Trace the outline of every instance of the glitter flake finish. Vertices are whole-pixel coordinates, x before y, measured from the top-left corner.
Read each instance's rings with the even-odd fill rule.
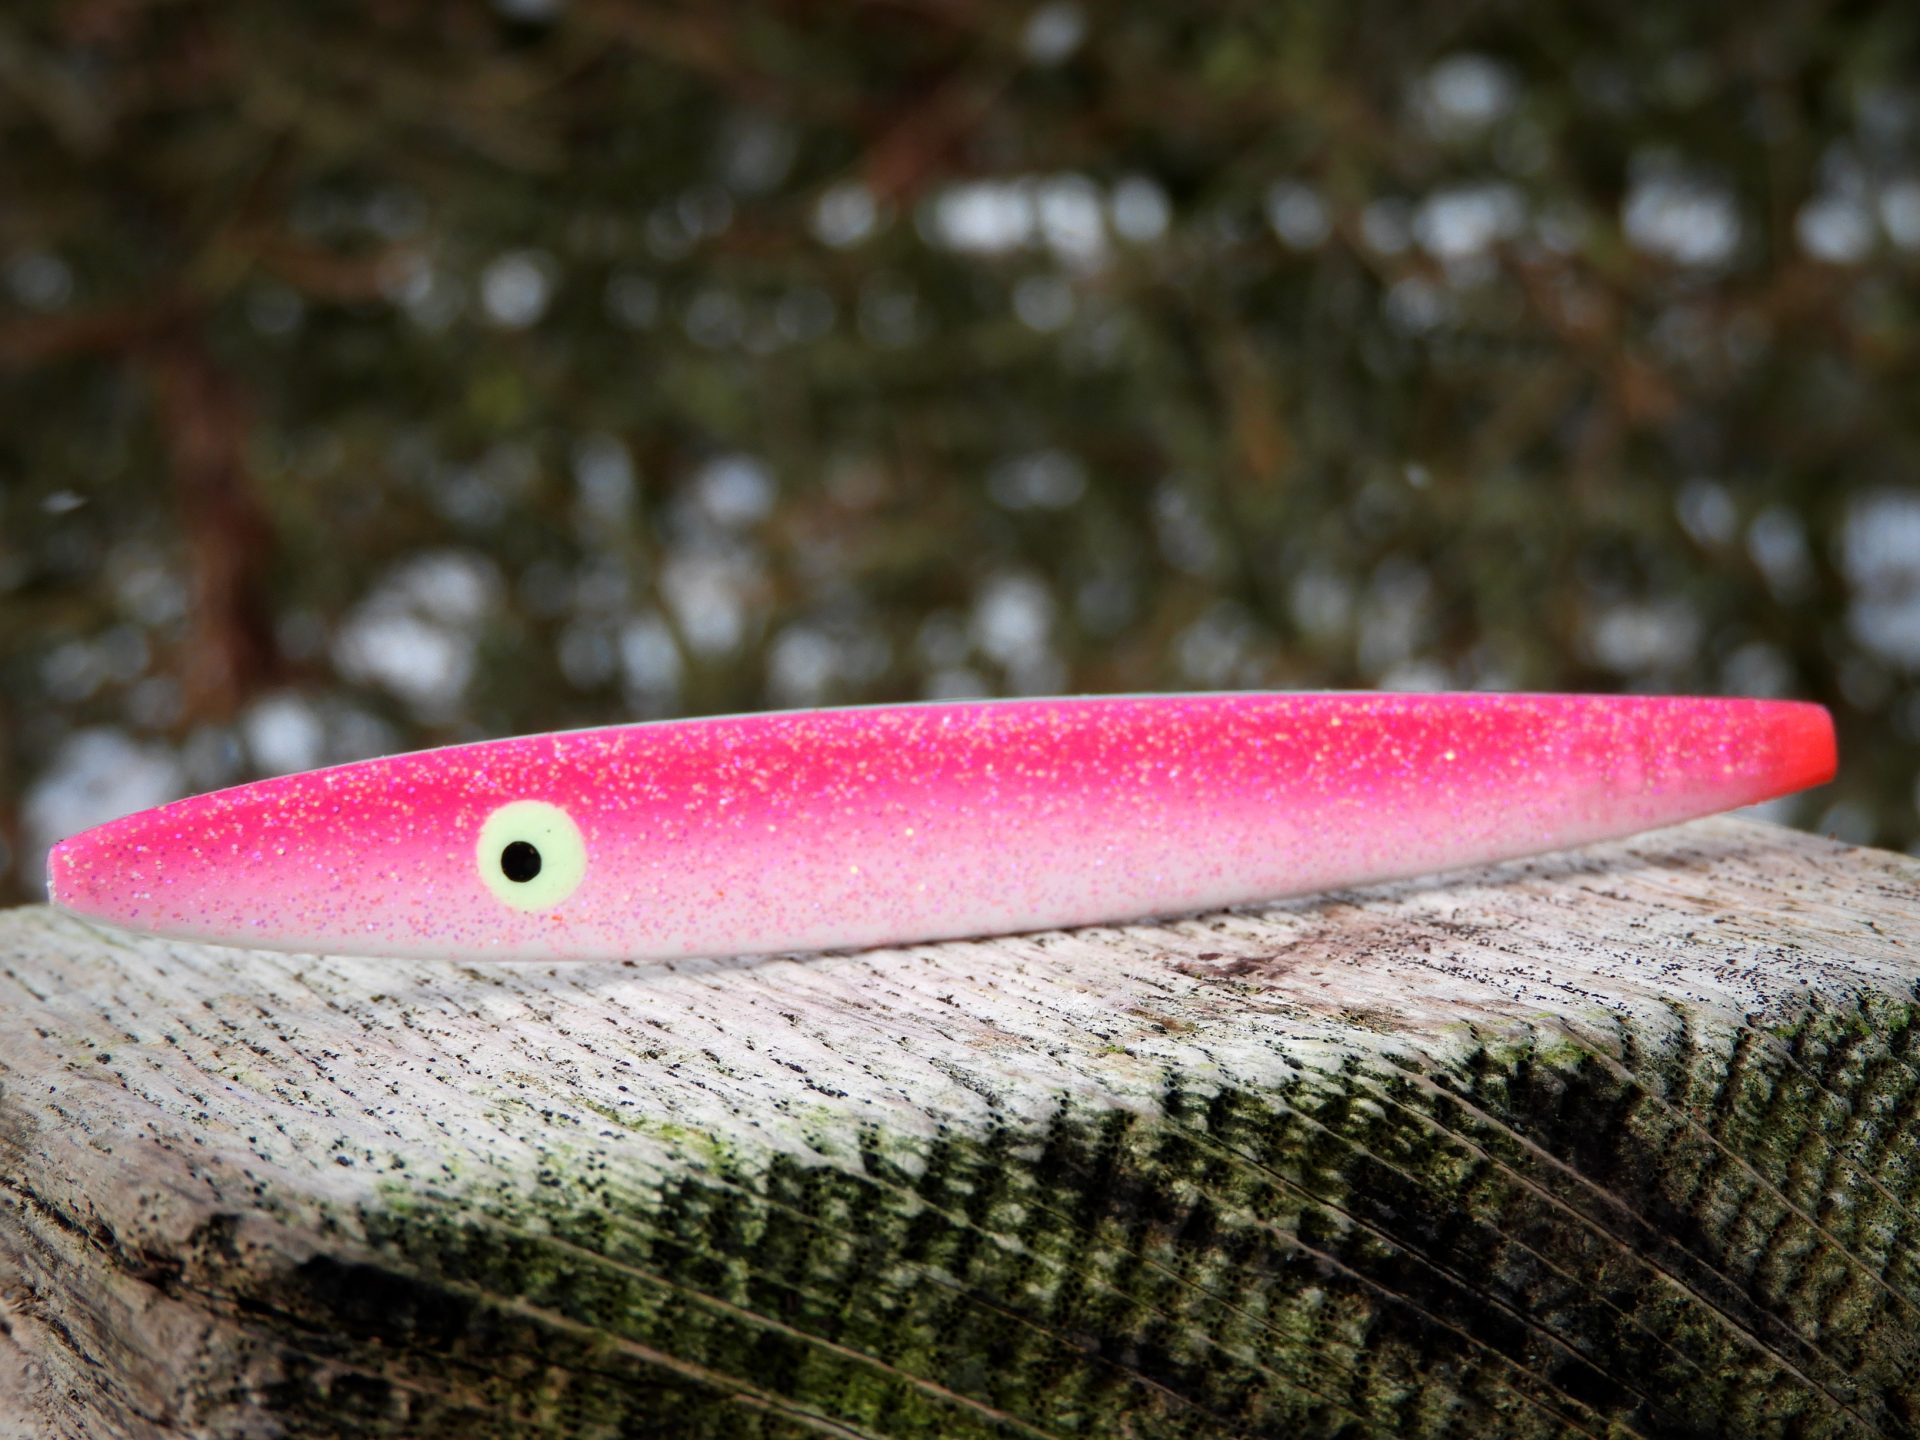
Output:
[[[1821,706],[1788,702],[1656,697],[1250,693],[954,703],[750,715],[532,736],[383,758],[197,796],[100,826],[60,843],[50,855],[50,896],[62,909],[139,932],[275,949],[458,959],[661,958],[853,947],[1128,920],[1402,877],[1608,839],[1781,795],[1832,778],[1835,760],[1832,720]]]

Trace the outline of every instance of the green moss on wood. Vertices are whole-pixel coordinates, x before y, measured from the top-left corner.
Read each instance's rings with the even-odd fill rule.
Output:
[[[1261,1435],[1906,1434],[1920,1427],[1920,1259],[1914,1221],[1920,1140],[1912,1006],[1878,1001],[1813,1005],[1789,1028],[1622,1034],[1616,1054],[1555,1032],[1470,1050],[1443,1064],[1360,1064],[1337,1076],[1305,1071],[1273,1090],[1189,1088],[1173,1075],[1152,1115],[1062,1105],[1049,1124],[905,1143],[872,1131],[860,1154],[829,1163],[780,1158],[756,1171],[687,1136],[700,1168],[653,1193],[628,1192],[608,1173],[561,1173],[519,1206],[402,1191],[362,1220],[384,1259],[374,1267],[318,1259],[241,1302],[281,1349],[285,1376],[266,1400],[295,1434],[777,1436]]]

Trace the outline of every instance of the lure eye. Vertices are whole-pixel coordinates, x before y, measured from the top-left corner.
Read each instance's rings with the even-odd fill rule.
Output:
[[[584,841],[576,824],[562,808],[543,801],[521,800],[498,807],[482,824],[476,847],[476,861],[481,879],[498,899],[517,909],[532,911],[550,909],[570,896],[584,877],[587,859]]]

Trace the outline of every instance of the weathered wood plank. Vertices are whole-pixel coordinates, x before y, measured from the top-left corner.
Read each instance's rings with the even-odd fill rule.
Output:
[[[1606,848],[1447,879],[1162,924],[848,955],[666,966],[451,965],[318,959],[125,940],[33,908],[0,917],[0,1435],[680,1435],[1911,1434],[1920,1429],[1920,1083],[1913,1016],[1920,973],[1920,864],[1724,819]]]

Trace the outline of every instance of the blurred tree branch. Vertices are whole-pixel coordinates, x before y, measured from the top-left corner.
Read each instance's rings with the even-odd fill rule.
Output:
[[[185,321],[170,327],[141,352],[141,361],[152,385],[188,550],[192,598],[184,687],[188,715],[227,720],[279,671],[267,589],[275,554],[272,531],[256,499],[248,472],[249,415],[237,382],[215,364],[198,329]]]

